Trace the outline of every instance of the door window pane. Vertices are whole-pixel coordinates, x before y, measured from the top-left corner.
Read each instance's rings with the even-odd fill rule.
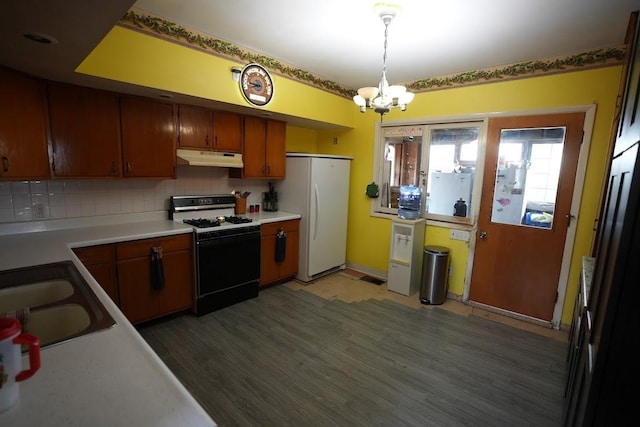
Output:
[[[491,221],[497,223],[530,226],[548,229],[552,228],[565,135],[565,127],[554,128],[510,129],[501,131],[494,195]]]

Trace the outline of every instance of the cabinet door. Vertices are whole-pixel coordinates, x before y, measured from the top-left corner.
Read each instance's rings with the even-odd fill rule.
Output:
[[[133,323],[141,322],[179,311],[191,308],[193,304],[194,282],[191,234],[177,237],[158,239],[151,239],[117,244],[117,273],[121,309],[127,318]],[[155,245],[163,248],[163,256],[162,261],[165,281],[163,289],[155,289],[152,285],[150,252]]]
[[[285,258],[280,267],[280,274],[283,278],[295,276],[298,272],[298,264],[299,232],[298,228],[287,232],[286,251]]]
[[[73,249],[74,252],[93,277],[105,291],[114,302],[119,306],[119,300],[115,270],[116,266],[115,261],[115,246],[110,244],[108,245],[102,245],[78,248]]]
[[[618,155],[631,146],[640,140],[640,25],[638,25],[638,11],[632,13],[626,36],[625,43],[627,47],[625,62],[627,69],[623,68],[627,74],[622,76],[625,88],[614,148],[614,155]]]
[[[53,157],[52,170],[55,177],[114,177],[121,176],[121,148],[118,98],[115,94],[76,86],[49,84],[48,93]]]
[[[179,128],[180,132],[179,139],[179,146],[182,148],[194,148],[202,150],[210,150],[211,148],[212,123],[211,112],[205,109],[195,107],[183,106],[179,106]]]
[[[263,235],[261,239],[261,258],[260,287],[274,282],[278,280],[280,276],[279,265],[275,263],[276,234],[271,234],[269,235]]]
[[[242,152],[242,116],[236,114],[224,112],[213,112],[213,123],[214,135],[213,150],[225,152]]]
[[[46,121],[46,108],[44,84],[37,80],[0,68],[0,134],[0,179],[49,179],[50,173],[47,144]]]
[[[262,286],[283,280],[295,276],[298,271],[299,227],[299,220],[288,220],[285,221],[263,224],[261,228],[262,239],[261,240],[261,271],[260,286]],[[277,234],[282,229],[286,234],[286,239],[285,256],[283,261],[276,262],[276,250]]]
[[[176,178],[176,128],[173,105],[141,98],[125,97],[121,99],[121,116],[124,176],[129,177],[158,178]]]
[[[266,132],[266,120],[248,116],[244,118],[244,151],[243,158],[244,166],[242,176],[246,178],[261,178],[265,176],[265,160],[266,152],[265,148]]]
[[[271,178],[285,178],[286,152],[286,123],[267,119],[266,128],[265,170],[265,176]]]

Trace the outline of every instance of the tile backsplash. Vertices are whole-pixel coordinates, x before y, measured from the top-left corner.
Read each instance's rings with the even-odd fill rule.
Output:
[[[0,223],[84,217],[104,215],[167,211],[169,206],[169,197],[173,195],[227,194],[234,190],[252,192],[248,199],[248,204],[258,204],[261,200],[261,193],[268,190],[268,180],[249,180],[228,178],[228,170],[224,168],[181,166],[177,168],[177,180],[65,180],[0,182]]]

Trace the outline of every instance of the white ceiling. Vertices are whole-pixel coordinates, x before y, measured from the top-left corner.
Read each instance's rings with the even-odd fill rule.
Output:
[[[384,26],[373,10],[374,0],[335,0],[313,1],[289,0],[108,0],[22,0],[3,2],[0,18],[0,64],[50,79],[126,91],[135,93],[135,88],[74,74],[73,70],[131,6],[162,17],[178,24],[262,53],[350,88],[377,84],[382,70]],[[623,43],[630,12],[640,8],[640,0],[398,0],[404,10],[389,26],[387,74],[391,84],[525,61],[579,53],[594,49],[618,46]],[[57,45],[40,45],[25,39],[22,35],[29,32],[47,33],[59,40]]]

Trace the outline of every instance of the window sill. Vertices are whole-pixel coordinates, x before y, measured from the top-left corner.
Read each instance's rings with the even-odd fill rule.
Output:
[[[441,216],[443,218],[432,218],[430,217],[426,218],[426,226],[433,226],[437,227],[461,230],[469,231],[473,230],[474,226],[471,222],[472,218],[460,218]],[[391,220],[398,216],[394,214],[373,211],[369,215],[373,217]]]

